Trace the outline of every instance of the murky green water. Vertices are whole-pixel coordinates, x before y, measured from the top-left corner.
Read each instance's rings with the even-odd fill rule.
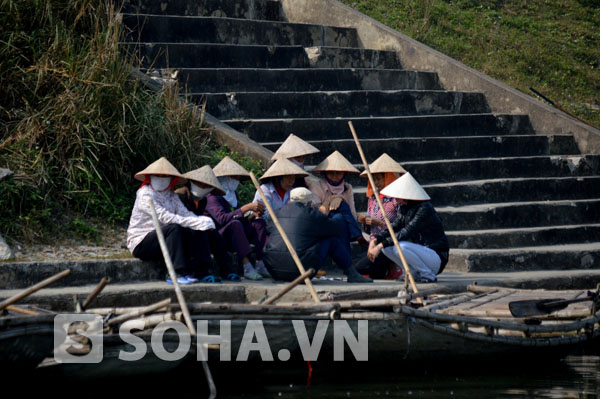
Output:
[[[499,363],[496,359],[486,358],[465,364],[451,363],[446,364],[406,366],[406,362],[378,364],[372,363],[341,363],[315,364],[309,387],[308,382],[308,369],[306,364],[291,365],[276,362],[235,364],[229,368],[211,364],[218,391],[218,398],[245,398],[250,399],[277,398],[306,399],[329,398],[466,398],[470,399],[495,398],[600,398],[600,355],[571,355],[561,360],[543,361],[516,359]],[[208,392],[201,365],[196,360],[170,371],[158,374],[129,376],[117,378],[73,378],[68,375],[53,376],[34,372],[25,374],[28,384],[22,385],[27,391],[43,387],[44,392],[51,397],[56,393],[63,394],[66,388],[71,392],[85,392],[85,398],[113,396],[119,397],[164,398],[207,398]]]
[[[476,365],[463,365],[449,366],[444,370],[429,371],[425,369],[400,371],[396,374],[391,370],[384,370],[381,375],[353,375],[346,378],[342,375],[319,378],[315,369],[311,388],[307,387],[305,381],[292,381],[294,378],[281,376],[275,380],[267,381],[256,381],[246,386],[246,390],[233,386],[221,386],[219,398],[311,398],[471,398],[600,398],[600,356],[570,356],[560,361],[550,364],[533,364],[520,367],[516,364],[500,366],[493,364],[495,359],[487,359]]]

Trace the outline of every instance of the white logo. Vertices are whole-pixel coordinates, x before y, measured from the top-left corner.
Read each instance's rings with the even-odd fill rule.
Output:
[[[98,315],[82,314],[63,314],[55,316],[55,333],[54,340],[56,361],[62,363],[100,363],[103,358],[102,318]],[[357,320],[357,336],[346,320],[335,320],[330,330],[330,320],[318,320],[311,341],[304,320],[292,320],[291,326],[303,359],[307,361],[317,361],[329,330],[333,332],[333,361],[344,361],[345,347],[347,346],[357,361],[368,361],[368,320]],[[192,346],[192,338],[186,325],[177,321],[166,321],[159,324],[153,329],[150,339],[151,351],[162,361],[177,361],[183,359],[189,352]],[[232,337],[231,320],[220,320],[219,325],[219,334],[208,335],[209,321],[200,319],[197,323],[196,345],[197,361],[208,361],[208,345],[219,345],[220,361],[232,361]],[[248,320],[246,324],[235,360],[246,362],[254,351],[262,361],[275,361],[262,320]],[[136,335],[131,331],[144,329],[144,322],[140,320],[133,320],[122,323],[118,332],[120,339],[133,347],[132,351],[120,350],[118,358],[124,361],[136,361],[141,359],[147,354],[148,344],[144,339]],[[173,330],[179,339],[176,350],[166,350],[164,343],[164,334]],[[288,361],[291,357],[291,348],[280,348],[276,355],[279,361]]]
[[[102,334],[103,324],[101,316],[90,314],[59,314],[54,319],[54,358],[59,363],[98,363],[102,361],[103,355],[103,336]]]

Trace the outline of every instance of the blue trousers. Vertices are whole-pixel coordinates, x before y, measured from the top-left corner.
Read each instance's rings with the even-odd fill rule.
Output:
[[[349,245],[346,245],[340,237],[328,237],[319,241],[319,247],[318,251],[320,260],[319,269],[323,264],[329,255],[337,265],[344,271],[350,268],[352,264],[352,260]]]
[[[342,227],[343,231],[341,237],[347,247],[348,251],[350,251],[350,242],[357,238],[363,236],[361,230],[350,209],[349,205],[343,200],[338,209],[334,211],[330,211],[329,218],[335,221]]]

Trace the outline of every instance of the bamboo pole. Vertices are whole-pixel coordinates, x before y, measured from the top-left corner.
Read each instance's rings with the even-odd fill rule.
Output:
[[[84,310],[89,306],[91,302],[95,299],[108,283],[110,281],[108,277],[103,277],[101,281],[100,282],[90,294],[81,306],[81,309]]]
[[[291,244],[285,232],[281,226],[275,213],[272,208],[270,204],[267,200],[256,178],[252,172],[249,172],[252,181],[256,188],[276,227],[280,233],[284,242],[297,266],[299,270],[301,275],[304,275],[306,272],[295,250]],[[317,303],[321,302],[308,276],[304,281],[308,288],[314,301]]]
[[[50,277],[24,290],[18,294],[5,300],[0,303],[0,310],[2,310],[8,306],[13,304],[22,299],[32,294],[62,278],[70,274],[71,270],[67,269]]]
[[[298,277],[288,285],[282,289],[279,293],[272,297],[267,299],[262,303],[266,305],[271,304],[282,297],[305,279],[311,277],[316,272],[312,267],[303,274]]]
[[[360,300],[380,297],[385,297],[385,295],[381,295],[380,290],[374,289],[376,290],[361,291],[345,292],[341,292],[336,293],[332,292],[327,293],[322,301],[330,301],[328,302],[355,299]],[[392,294],[394,295],[388,295],[388,297],[396,297],[397,293]]]
[[[501,322],[494,320],[480,318],[424,311],[410,308],[402,305],[401,312],[406,315],[413,316],[418,319],[428,319],[444,323],[464,323],[470,325],[485,326],[502,329],[518,331],[522,331],[530,333],[557,332],[564,332],[578,330],[587,326],[592,325],[600,321],[600,316],[590,317],[574,322],[546,325],[530,325],[513,322]]]
[[[341,309],[355,309],[377,307],[397,306],[402,305],[402,301],[407,300],[409,301],[416,298],[419,299],[428,295],[436,294],[445,291],[446,287],[442,287],[438,288],[434,288],[416,293],[408,294],[395,298],[370,299],[370,300],[345,301],[333,302],[339,304]]]
[[[223,303],[189,303],[188,308],[191,313],[214,314],[228,313],[239,314],[298,314],[322,312],[339,309],[338,303],[329,302],[316,304],[312,302],[298,303],[293,303],[280,303],[275,305],[235,303],[237,304]],[[96,308],[88,309],[86,312],[105,316],[110,313],[120,315],[142,309],[144,307],[133,307],[113,308],[107,307],[105,308]],[[173,304],[170,309],[177,310],[181,309],[179,304]]]
[[[372,188],[379,207],[381,211],[387,228],[400,257],[405,274],[408,278],[413,292],[417,293],[418,289],[403,253],[401,249],[393,228],[387,216],[380,198],[378,190],[375,184],[363,151],[355,130],[352,121],[347,121],[356,145],[368,176],[368,178]]]
[[[161,301],[143,308],[132,311],[111,319],[107,323],[108,326],[110,326],[127,321],[128,320],[142,316],[148,313],[150,313],[166,307],[171,303],[171,299],[168,298]]]
[[[193,313],[208,314],[219,314],[223,313],[242,314],[307,314],[319,312],[325,312],[339,309],[338,303],[320,303],[318,304],[308,303],[309,306],[300,306],[303,304],[292,304],[288,306],[284,306],[269,304],[270,305],[262,304],[191,304],[190,308]]]
[[[12,305],[10,305],[6,307],[6,310],[8,310],[12,311],[29,315],[39,315],[39,313],[31,310],[19,307]]]
[[[178,299],[184,318],[186,324],[192,336],[196,336],[196,331],[194,326],[184,297],[178,282],[177,278],[165,240],[162,231],[158,218],[154,204],[150,197],[149,201],[153,222],[162,253]],[[216,398],[216,387],[206,360],[201,362],[202,364],[209,387],[210,392],[209,399],[213,399]]]

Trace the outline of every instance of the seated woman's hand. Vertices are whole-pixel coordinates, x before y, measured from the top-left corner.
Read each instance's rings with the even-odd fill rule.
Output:
[[[374,218],[367,218],[366,224],[373,227],[382,227],[386,224],[384,222],[378,219]]]
[[[367,224],[366,219],[367,221],[367,218],[365,214],[359,214],[358,217],[358,223],[363,225]]]
[[[318,206],[319,211],[324,214],[327,215],[329,214],[329,210],[330,198],[326,198],[321,205]]]
[[[333,195],[329,200],[329,210],[332,211],[337,210],[341,204],[343,200],[344,200],[342,196],[338,195]]]
[[[249,211],[251,211],[259,215],[259,216],[263,214],[264,214],[265,208],[264,204],[263,204],[259,202],[251,202],[253,203],[249,203],[242,206],[241,209],[242,214],[244,214]]]
[[[376,240],[371,240],[369,244],[369,247],[367,255],[368,259],[372,262],[376,261],[375,260],[379,255],[382,249],[382,245],[376,244]]]

